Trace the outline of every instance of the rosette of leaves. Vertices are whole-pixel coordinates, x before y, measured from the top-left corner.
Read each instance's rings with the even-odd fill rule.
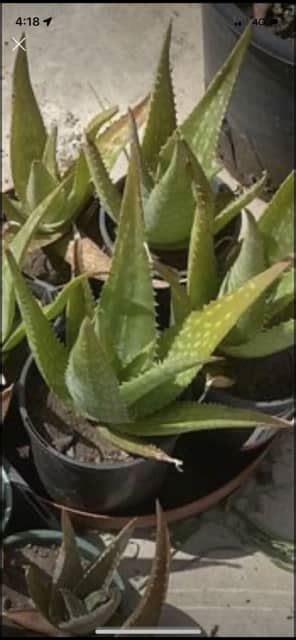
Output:
[[[13,72],[12,107],[12,114],[10,134],[10,150],[11,172],[13,183],[13,195],[2,193],[2,207],[11,230],[16,232],[26,224],[30,216],[42,207],[44,210],[37,234],[34,239],[35,246],[40,247],[53,243],[69,230],[71,231],[72,223],[84,209],[93,193],[84,153],[80,151],[77,157],[64,172],[59,168],[57,158],[57,128],[53,127],[50,131],[46,129],[41,112],[32,87],[29,71],[27,55],[25,49],[19,48],[17,53]],[[114,119],[118,111],[118,107],[111,107],[97,114],[89,123],[87,127],[88,136],[99,149],[109,169],[111,169],[128,141],[127,115]],[[148,100],[144,98],[134,109],[135,118],[140,125],[145,118]]]
[[[170,553],[170,539],[165,517],[158,502],[156,506],[157,524],[155,551],[151,573],[145,590],[134,609],[123,622],[118,610],[125,595],[116,578],[116,571],[135,527],[135,519],[128,523],[105,549],[89,564],[85,567],[80,555],[71,521],[65,512],[62,513],[62,527],[63,539],[58,554],[54,570],[51,576],[34,563],[30,565],[26,576],[29,593],[34,604],[51,632],[51,627],[59,630],[67,635],[88,635],[94,633],[96,629],[106,626],[116,617],[116,627],[129,628],[157,625],[166,596],[169,577]],[[18,620],[17,613],[9,615],[14,621]],[[19,621],[25,623],[24,611]]]
[[[12,276],[7,261],[6,256],[4,254],[2,268],[2,329],[1,337],[2,353],[4,362],[10,351],[18,345],[25,335],[24,327],[17,317],[16,301]],[[20,270],[26,255],[36,236],[50,204],[55,200],[56,189],[53,193],[48,195],[36,208],[29,216],[10,241],[6,243],[6,237],[3,233],[4,247],[8,247],[13,256]],[[61,313],[66,303],[68,296],[75,286],[85,278],[86,273],[78,278],[78,280],[74,279],[65,286],[58,294],[54,302],[46,306],[44,310],[46,315],[49,320],[53,320],[57,315]]]
[[[279,261],[291,257],[294,251],[294,189],[295,173],[291,172],[266,207],[261,217],[257,221],[249,211],[245,211],[243,236],[233,255],[229,255],[224,268],[219,270],[215,256],[212,228],[215,223],[210,187],[205,175],[196,190],[197,202],[189,248],[187,287],[180,286],[177,273],[156,261],[155,266],[171,285],[172,295],[172,302],[176,327],[182,325],[186,316],[194,310],[202,312],[206,304],[219,305],[227,296],[235,294],[240,288]],[[295,271],[291,259],[290,266],[273,286],[261,294],[255,303],[240,316],[231,330],[222,340],[218,350],[223,354],[240,358],[257,358],[270,355],[293,346],[295,340],[294,317],[294,285]]]
[[[175,435],[201,429],[249,426],[268,423],[274,426],[288,425],[286,421],[256,412],[189,402],[178,399],[207,361],[212,361],[214,352],[240,319],[281,275],[287,269],[287,261],[278,262],[249,280],[237,289],[196,310],[190,311],[182,323],[159,334],[156,319],[150,258],[145,239],[145,228],[136,147],[132,143],[130,164],[121,208],[118,232],[109,277],[104,283],[100,299],[95,304],[86,287],[76,287],[67,306],[66,319],[65,343],[59,341],[47,318],[30,293],[11,253],[7,252],[19,308],[24,322],[27,338],[38,369],[49,388],[77,414],[87,417],[91,424],[90,430],[95,434],[97,429],[117,446],[133,454],[164,459],[164,455],[153,446],[143,442],[142,437]]]
[[[214,212],[216,219],[214,233],[222,230],[262,189],[266,179],[265,175],[254,185],[237,197],[232,194],[217,194],[214,182],[216,175],[220,168],[217,162],[217,149],[222,122],[242,63],[251,37],[250,25],[245,31],[229,56],[212,81],[202,99],[182,123],[177,122],[175,102],[170,66],[171,24],[166,35],[157,69],[155,82],[151,95],[148,114],[142,144],[138,143],[138,153],[141,170],[141,185],[145,225],[149,246],[154,248],[175,249],[187,247],[195,210],[194,182],[196,181],[195,162],[200,164],[211,186]],[[121,204],[121,194],[109,175],[103,158],[96,147],[89,140],[85,150],[90,173],[98,195],[102,204],[115,223],[118,223]]]

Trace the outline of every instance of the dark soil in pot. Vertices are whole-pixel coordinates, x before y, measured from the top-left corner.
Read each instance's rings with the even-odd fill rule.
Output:
[[[295,60],[293,47],[294,39],[278,37],[274,34],[274,29],[259,24],[253,26],[252,39],[239,75],[223,125],[220,143],[220,155],[224,164],[233,176],[241,183],[248,186],[262,175],[263,170],[268,170],[269,182],[262,195],[267,200],[292,170],[294,166],[294,106],[293,89]],[[202,5],[203,37],[205,81],[207,87],[214,75],[230,52],[249,21],[249,17],[240,8],[239,4],[210,3]],[[250,6],[246,3],[243,8]]]
[[[113,463],[130,461],[134,458],[125,452],[115,447],[110,443],[102,438],[88,420],[77,416],[58,398],[49,390],[40,378],[34,380],[34,388],[28,389],[27,402],[30,409],[30,416],[36,429],[42,438],[59,452],[78,462],[89,463]],[[38,403],[34,400],[38,396]]]
[[[206,402],[213,402],[233,406],[255,409],[281,417],[292,418],[294,413],[293,383],[294,375],[294,349],[288,349],[282,352],[274,354],[264,358],[242,359],[228,358],[224,367],[225,374],[235,381],[234,385],[226,390],[210,389],[206,397]],[[235,429],[227,431],[208,433],[205,437],[217,440],[235,449],[248,446],[257,446],[270,438],[275,432],[274,428],[254,430],[246,429]]]
[[[26,259],[23,266],[23,273],[33,280],[36,279],[53,286],[58,286],[63,284],[70,279],[70,267],[62,259],[54,258],[53,254],[50,260],[48,253],[50,252],[43,249],[37,249],[29,254]]]
[[[41,379],[31,358],[29,358],[22,373],[19,386],[20,411],[31,442],[34,461],[41,480],[51,497],[59,502],[75,508],[110,513],[122,511],[139,504],[148,498],[157,496],[168,469],[168,464],[142,458],[131,457],[100,440],[95,448],[89,441],[89,424],[79,421],[79,429],[87,430],[87,436],[77,436],[73,431],[77,422],[76,418],[65,410],[60,403],[48,395],[48,391]],[[155,439],[155,444],[164,449],[167,453],[172,454],[175,447],[176,438],[167,438]]]

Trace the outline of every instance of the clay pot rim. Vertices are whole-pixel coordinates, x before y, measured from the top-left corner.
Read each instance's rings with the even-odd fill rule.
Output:
[[[266,455],[278,434],[275,434],[265,445],[263,451],[237,475],[225,484],[214,491],[188,504],[165,510],[164,511],[168,524],[169,524],[190,518],[211,508],[239,488],[257,467]],[[48,499],[38,496],[44,503],[58,511],[63,509],[68,512],[73,522],[80,526],[87,528],[100,529],[103,531],[110,530],[119,530],[129,522],[132,516],[111,516],[87,512],[62,505]],[[136,516],[135,529],[153,528],[156,524],[156,518],[154,514]]]

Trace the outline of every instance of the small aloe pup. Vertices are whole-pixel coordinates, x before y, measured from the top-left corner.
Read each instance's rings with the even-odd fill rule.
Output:
[[[165,600],[168,586],[170,558],[170,539],[165,517],[158,502],[156,506],[157,518],[157,527],[154,558],[152,562],[152,568],[148,583],[134,610],[124,620],[119,608],[123,600],[125,606],[125,594],[119,586],[115,574],[134,529],[136,520],[129,522],[97,558],[90,564],[85,567],[78,548],[71,522],[66,512],[62,512],[62,525],[63,541],[58,553],[53,575],[49,576],[38,565],[31,563],[26,576],[29,593],[34,604],[45,622],[44,627],[51,631],[58,630],[68,635],[91,635],[99,628],[109,625],[122,628],[157,626],[163,604]],[[10,618],[18,623],[17,612],[10,614]],[[23,614],[20,618],[24,622],[25,618]]]
[[[78,304],[72,304],[72,312],[66,314],[66,343],[62,344],[57,338],[44,313],[32,297],[12,255],[7,253],[20,311],[22,315],[32,353],[41,375],[51,391],[76,414],[87,417],[90,421],[90,430],[94,435],[100,433],[118,447],[133,454],[165,460],[158,449],[143,442],[141,437],[174,436],[191,431],[229,427],[253,426],[259,423],[283,427],[287,422],[259,413],[177,400],[206,362],[211,361],[213,353],[240,318],[280,276],[287,268],[287,262],[279,262],[253,278],[232,293],[204,306],[202,310],[192,311],[178,329],[169,329],[158,336],[156,324],[150,261],[145,241],[145,233],[136,150],[132,144],[130,165],[123,198],[118,233],[109,277],[104,284],[99,302],[95,305],[88,301],[83,310],[83,294],[79,298]]]
[[[64,172],[59,168],[57,160],[57,128],[47,131],[31,83],[26,50],[19,48],[17,53],[13,72],[12,113],[10,136],[10,156],[14,195],[2,194],[2,204],[5,215],[14,231],[24,227],[31,213],[35,215],[43,207],[42,223],[35,238],[35,245],[41,247],[53,243],[64,234],[71,229],[71,224],[85,208],[92,194],[92,188],[84,154],[81,150],[68,169]],[[127,116],[114,120],[119,108],[113,106],[96,115],[88,124],[87,131],[93,143],[98,146],[109,169],[111,169],[121,151],[128,142]],[[139,124],[143,122],[147,108],[147,98],[135,106],[134,114]]]
[[[216,158],[221,125],[242,63],[251,37],[251,28],[248,27],[208,88],[202,99],[182,123],[177,123],[175,103],[170,68],[170,56],[171,26],[169,26],[162,49],[154,86],[151,95],[149,109],[142,144],[138,143],[138,154],[141,167],[141,184],[145,225],[149,247],[170,250],[187,247],[195,209],[195,201],[193,184],[200,178],[199,166],[201,166],[211,186],[215,223],[214,232],[218,234],[260,191],[264,185],[266,176],[237,198],[231,193],[226,204],[224,194],[215,193],[214,178],[219,169]],[[112,182],[98,149],[89,140],[85,152],[91,176],[102,204],[115,223],[119,221],[121,196],[116,185]]]

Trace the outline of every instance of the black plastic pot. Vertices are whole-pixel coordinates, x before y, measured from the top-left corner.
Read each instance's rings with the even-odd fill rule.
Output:
[[[44,440],[37,430],[30,417],[30,407],[27,403],[28,393],[28,387],[34,389],[34,383],[40,376],[31,356],[27,361],[22,372],[18,386],[20,413],[31,443],[33,457],[40,479],[50,496],[56,501],[67,506],[99,513],[123,513],[127,510],[140,504],[149,498],[157,497],[168,470],[169,465],[165,463],[142,458],[136,458],[130,461],[113,464],[104,463],[100,464],[84,463],[76,461],[57,451]],[[177,439],[173,437],[155,439],[155,443],[169,454],[173,453]]]
[[[290,173],[294,166],[294,100],[293,95],[294,61],[294,39],[285,40],[277,36],[269,29],[261,25],[254,25],[252,40],[238,78],[224,124],[221,138],[220,151],[224,164],[238,181],[246,185],[250,184],[261,176],[263,169],[268,171],[270,181],[266,196],[277,189],[285,177]],[[210,3],[202,5],[204,60],[205,82],[207,86],[233,47],[249,20],[236,4],[225,3]]]
[[[293,350],[291,349],[263,358],[242,360],[238,362],[241,371],[245,368],[247,373],[244,379],[248,379],[253,371],[252,389],[246,385],[244,397],[242,393],[244,387],[240,381],[232,388],[225,390],[210,388],[206,394],[205,401],[235,407],[261,411],[267,414],[288,419],[293,419],[295,410],[293,392]],[[259,427],[255,429],[236,429],[224,430],[208,433],[206,437],[221,441],[226,446],[238,451],[256,448],[269,441],[275,435],[275,428]],[[273,385],[270,381],[270,374],[273,370]],[[264,370],[266,370],[266,381],[264,385]],[[256,389],[256,381],[259,382]],[[284,381],[286,375],[286,386]],[[284,386],[286,395],[284,396]],[[256,397],[254,397],[254,388]]]

